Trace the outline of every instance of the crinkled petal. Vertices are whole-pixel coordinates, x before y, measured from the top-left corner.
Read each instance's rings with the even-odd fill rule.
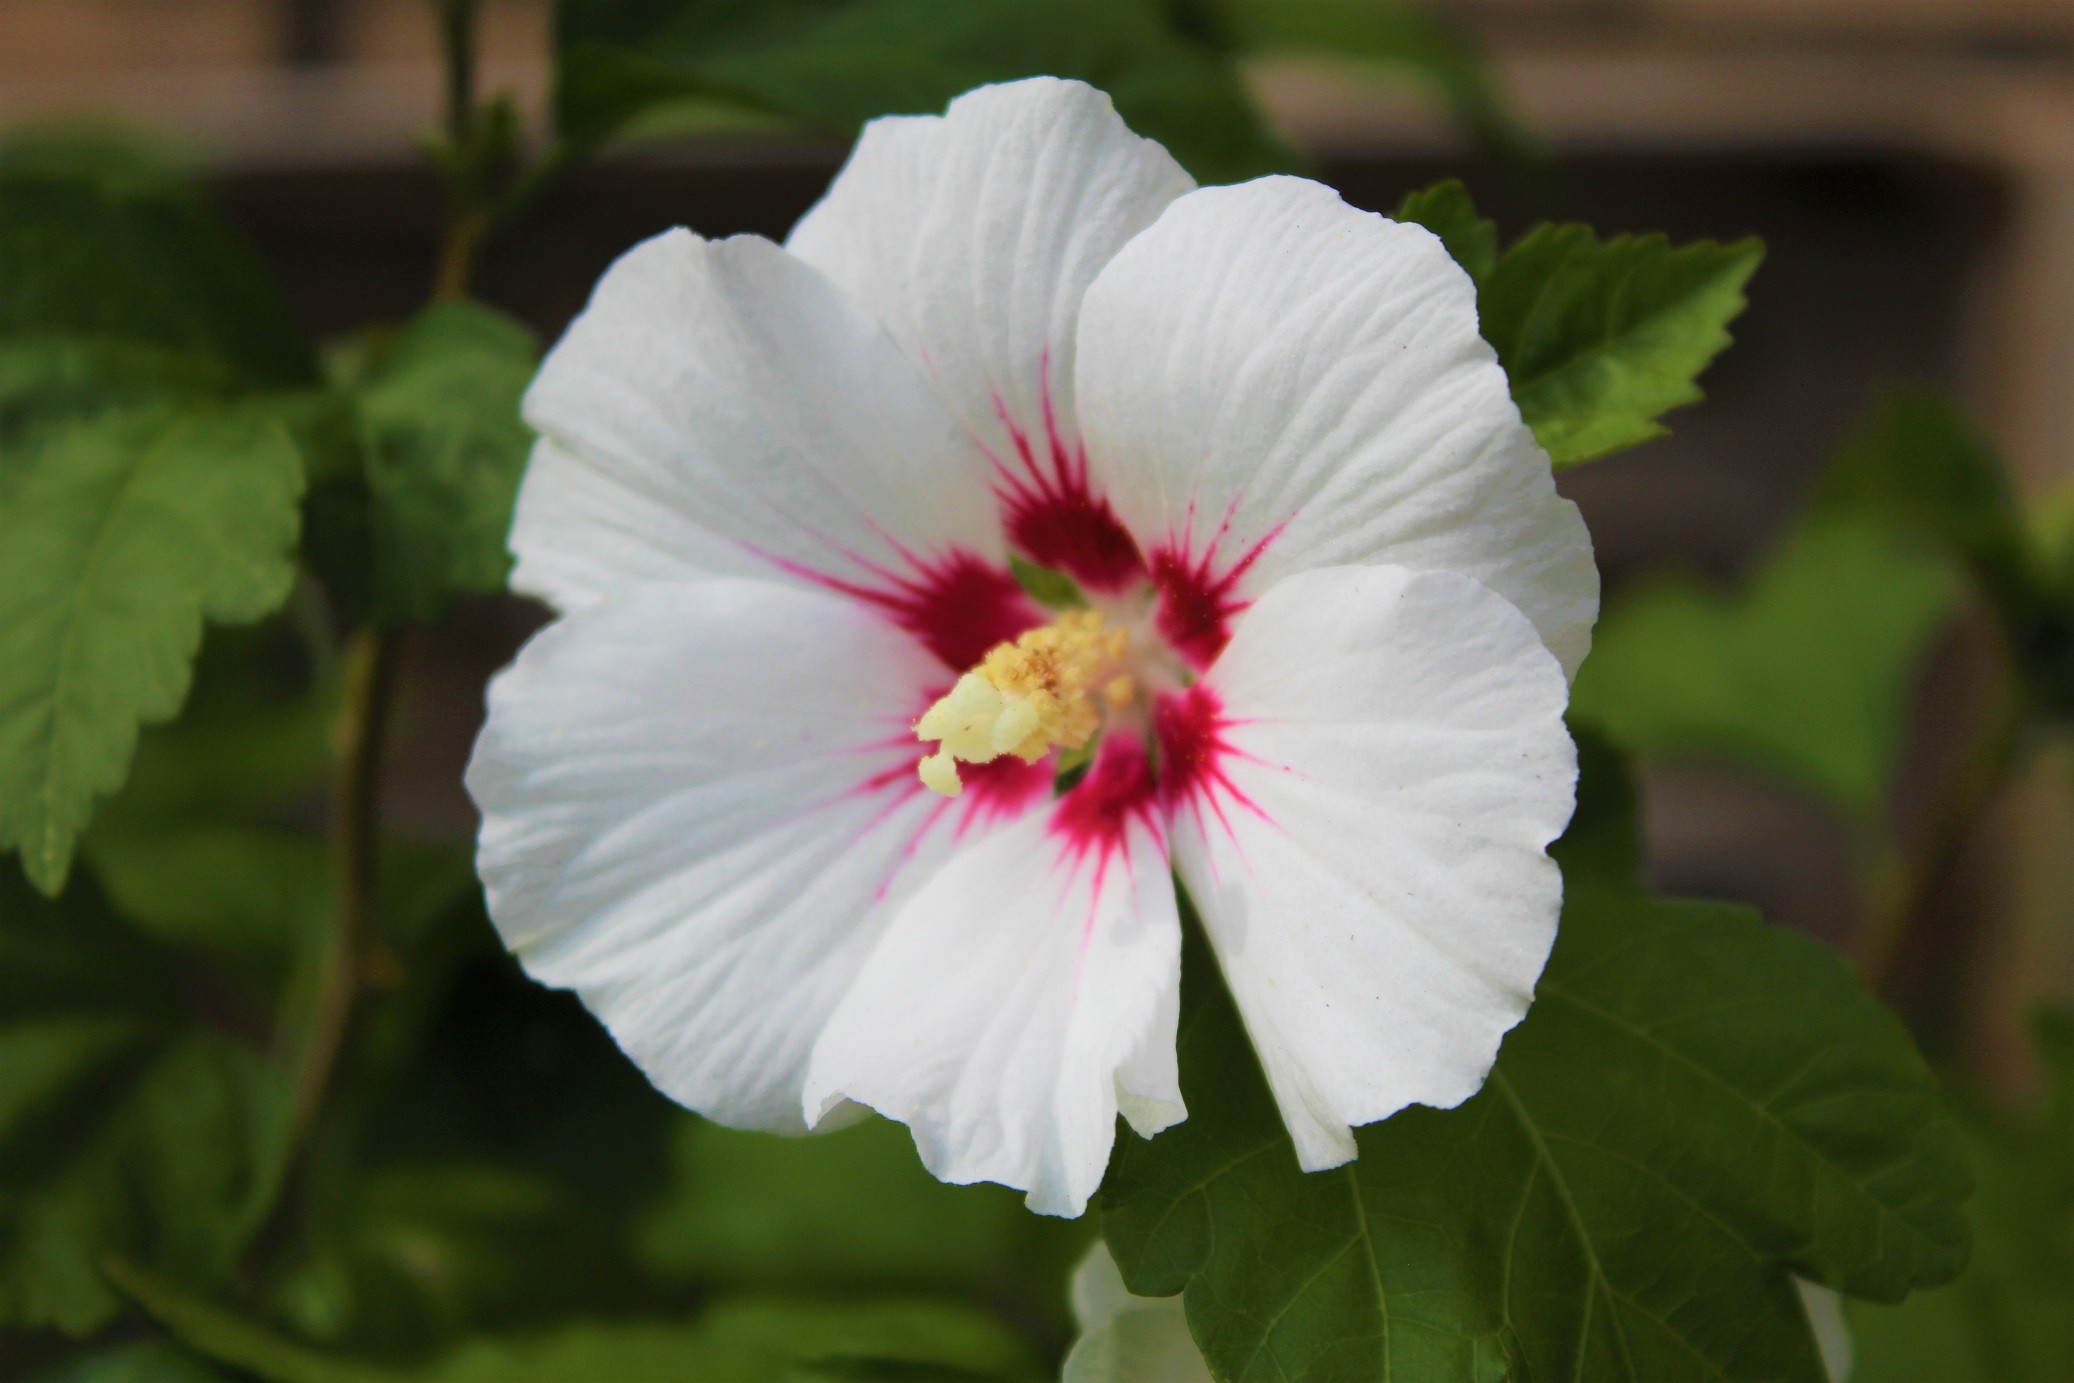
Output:
[[[466,775],[483,818],[478,857],[492,918],[506,943],[538,980],[575,990],[656,1085],[678,1101],[730,1125],[798,1131],[806,1062],[821,1029],[900,900],[949,848],[959,808],[923,791],[914,774],[919,747],[906,727],[942,682],[942,669],[911,639],[851,600],[766,582],[720,579],[689,585],[644,585],[547,627],[491,685],[488,718]],[[1049,800],[1041,774],[1030,802]]]
[[[642,243],[614,263],[525,396],[525,415],[543,438],[522,485],[513,545],[526,584],[566,611],[663,572],[752,575],[893,595],[960,560],[1001,567],[1004,548],[986,462],[882,328],[821,274],[768,241],[746,236],[712,243],[678,229]]]
[[[1176,868],[1197,907],[1305,1168],[1331,1167],[1355,1155],[1351,1131],[1414,1103],[1451,1108],[1480,1088],[1504,1034],[1524,1015],[1555,934],[1563,883],[1545,848],[1564,828],[1574,803],[1575,751],[1562,720],[1568,691],[1562,671],[1524,615],[1498,594],[1456,574],[1369,567],[1312,570],[1283,579],[1249,609],[1207,680],[1160,708]]]
[[[1188,194],[1113,259],[1088,292],[1079,329],[1078,397],[1094,480],[1147,552],[1169,596],[1170,636],[1208,661],[1237,611],[1290,572],[1341,563],[1386,564],[1470,575],[1520,607],[1571,674],[1586,655],[1599,592],[1588,535],[1575,507],[1555,494],[1548,460],[1521,421],[1493,352],[1478,334],[1474,287],[1427,230],[1348,208],[1331,189],[1299,178],[1278,177]]]
[[[848,163],[824,199],[794,230],[787,248],[824,271],[881,320],[939,388],[949,408],[995,459],[1010,514],[1037,528],[1086,519],[1087,496],[1073,400],[1076,323],[1085,291],[1112,256],[1194,183],[1161,146],[1132,133],[1116,114],[1107,95],[1079,82],[1039,78],[974,90],[952,102],[945,116],[884,118],[866,127]]]
[[[1033,814],[958,852],[899,912],[814,1050],[805,1094],[810,1117],[848,1098],[910,1125],[927,1168],[949,1182],[993,1181],[1027,1190],[1029,1206],[1040,1213],[1078,1216],[1104,1176],[1119,1110],[1146,1136],[1183,1116],[1176,1064],[1180,937],[1177,905],[1155,818],[1149,810],[1114,818],[1091,835],[1071,818],[1070,795],[1051,811]]]

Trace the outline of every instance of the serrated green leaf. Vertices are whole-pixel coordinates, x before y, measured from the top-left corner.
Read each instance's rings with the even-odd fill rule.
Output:
[[[1026,1376],[1033,1371],[1026,1346],[993,1318],[972,1308],[933,1302],[822,1303],[753,1298],[722,1300],[690,1323],[633,1322],[582,1325],[544,1334],[471,1341],[426,1368],[405,1370],[368,1364],[297,1345],[151,1273],[117,1262],[111,1271],[148,1312],[194,1349],[274,1383],[652,1383],[778,1383],[797,1365],[822,1361],[883,1360],[942,1366],[987,1375]]]
[[[432,620],[459,593],[501,590],[511,561],[505,546],[515,494],[533,438],[517,410],[538,359],[537,344],[522,324],[477,303],[436,303],[406,327],[349,387],[357,422],[350,458],[343,465],[313,468],[310,548],[313,561],[333,592],[354,616],[385,624]]]
[[[1539,227],[1509,249],[1482,281],[1478,302],[1482,331],[1505,367],[1523,417],[1558,467],[1589,460],[1665,434],[1657,419],[1667,411],[1700,400],[1697,376],[1730,341],[1726,327],[1745,307],[1744,287],[1763,256],[1755,239],[1724,245],[1704,241],[1675,247],[1662,235],[1618,236],[1601,242],[1588,226],[1560,225]]]
[[[61,887],[93,800],[121,785],[140,723],[169,719],[185,697],[204,619],[227,624],[257,619],[285,599],[292,580],[301,478],[298,456],[279,426],[253,409],[158,407],[117,411],[45,435],[0,508],[0,844],[18,848],[28,875],[48,893]]]
[[[195,1027],[186,1014],[174,959],[119,927],[77,886],[55,904],[38,898],[20,881],[0,880],[0,1090],[0,1327],[53,1327],[83,1335],[107,1323],[121,1304],[101,1272],[101,1255],[116,1250],[203,1284],[222,1280],[271,1205],[281,1170],[287,1103],[279,1074],[254,1052]]]
[[[1965,1272],[1954,1283],[1890,1307],[1854,1301],[1847,1306],[1858,1362],[1852,1383],[2063,1383],[2074,1376],[2074,1187],[2074,1053],[2068,1040],[2074,1012],[2056,1007],[2037,1014],[2032,1037],[2048,1079],[2045,1105],[2020,1119],[1963,1106],[1960,1123],[1978,1187],[1971,1210],[1977,1246]]]
[[[1479,215],[1464,185],[1457,179],[1448,179],[1407,195],[1394,214],[1392,219],[1422,225],[1440,238],[1451,256],[1475,282],[1480,284],[1494,270],[1498,260],[1498,235],[1495,223]]]
[[[19,145],[0,169],[0,339],[34,334],[137,343],[178,355],[213,359],[253,386],[293,386],[311,381],[314,365],[285,301],[255,254],[225,227],[191,186],[168,176],[148,174],[145,162],[37,158]]]
[[[1573,715],[1640,755],[1667,758],[1724,758],[1772,773],[1823,796],[1861,826],[1881,822],[1918,675],[1931,641],[1954,613],[1958,588],[1946,563],[1879,524],[1819,518],[1791,532],[1740,592],[1724,592],[1689,576],[1664,575],[1611,605],[1594,635],[1594,648],[1573,689]]]
[[[1933,1082],[1896,1020],[1870,999],[1838,958],[1741,910],[1572,885],[1554,952],[1527,1020],[1508,1037],[1485,1090],[1455,1110],[1414,1109],[1357,1132],[1359,1160],[1331,1172],[1302,1175],[1238,1021],[1197,941],[1185,966],[1181,1080],[1190,1118],[1147,1143],[1125,1139],[1103,1192],[1105,1234],[1132,1291],[1150,1295],[1184,1290],[1192,1331],[1220,1379],[1471,1381],[1496,1378],[1822,1380],[1793,1272],[1885,1299],[1951,1277],[1964,1261],[1966,1175]]]
[[[702,0],[627,3],[623,0],[564,0],[559,8],[557,112],[564,131],[579,140],[603,138],[643,112],[670,101],[703,98],[806,123],[846,137],[867,120],[884,114],[940,112],[952,97],[979,85],[1042,74],[1079,78],[1107,90],[1133,129],[1166,145],[1185,166],[1205,181],[1232,181],[1289,166],[1294,156],[1266,127],[1232,65],[1174,33],[1160,7],[1149,0],[846,0],[758,5]]]

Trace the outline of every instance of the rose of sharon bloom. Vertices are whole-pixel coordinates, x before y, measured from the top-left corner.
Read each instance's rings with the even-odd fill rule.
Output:
[[[530,388],[524,414],[541,435],[516,506],[514,582],[561,613],[496,681],[467,782],[483,816],[478,862],[500,934],[537,979],[575,990],[662,1091],[723,1124],[795,1132],[866,1106],[907,1124],[937,1177],[1024,1187],[1037,1211],[1077,1215],[1104,1174],[1119,1112],[1144,1136],[1185,1117],[1175,1069],[1181,930],[1175,878],[1194,902],[1307,1169],[1353,1157],[1352,1126],[1472,1095],[1527,1004],[1553,938],[1562,883],[1544,849],[1571,813],[1576,769],[1561,714],[1598,605],[1590,543],[1478,334],[1472,286],[1429,232],[1348,208],[1325,186],[1289,177],[1203,190],[1088,86],[1045,78],[971,91],[940,117],[880,119],[786,245],[668,232],[615,263]],[[1071,580],[1087,608],[1053,611],[1023,593],[1012,557]]]

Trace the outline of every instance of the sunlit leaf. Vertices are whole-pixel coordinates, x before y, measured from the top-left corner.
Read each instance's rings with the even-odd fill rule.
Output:
[[[1481,329],[1505,366],[1522,415],[1558,467],[1592,459],[1665,434],[1660,415],[1701,399],[1697,376],[1730,341],[1726,327],[1745,307],[1744,287],[1763,256],[1759,242],[1671,244],[1663,235],[1598,237],[1585,225],[1541,226],[1510,248],[1480,282]]]
[[[1408,195],[1393,214],[1396,220],[1422,225],[1439,236],[1449,253],[1474,282],[1482,283],[1498,262],[1498,235],[1495,223],[1480,216],[1461,181],[1450,178]]]
[[[61,886],[94,799],[121,785],[141,723],[169,719],[183,703],[205,620],[228,623],[256,620],[283,601],[291,585],[302,476],[297,453],[276,423],[254,409],[158,406],[110,413],[50,432],[37,444],[0,505],[0,843],[18,848],[29,876],[49,893]]]

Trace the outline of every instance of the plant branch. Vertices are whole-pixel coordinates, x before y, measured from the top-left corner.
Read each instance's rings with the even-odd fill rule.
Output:
[[[1978,728],[1964,760],[1948,781],[1913,857],[1887,868],[1885,882],[1875,889],[1876,901],[1853,947],[1868,987],[1877,994],[1885,991],[1907,941],[1919,931],[1948,886],[1987,811],[2014,769],[2026,721],[2024,697],[2014,688],[2005,686]]]
[[[346,651],[344,697],[337,739],[339,770],[331,829],[335,878],[334,922],[319,969],[305,1037],[297,1059],[292,1088],[292,1131],[299,1146],[316,1121],[352,1024],[365,974],[366,958],[375,933],[378,858],[378,804],[383,748],[395,683],[396,637],[391,631],[364,628],[354,633]]]

